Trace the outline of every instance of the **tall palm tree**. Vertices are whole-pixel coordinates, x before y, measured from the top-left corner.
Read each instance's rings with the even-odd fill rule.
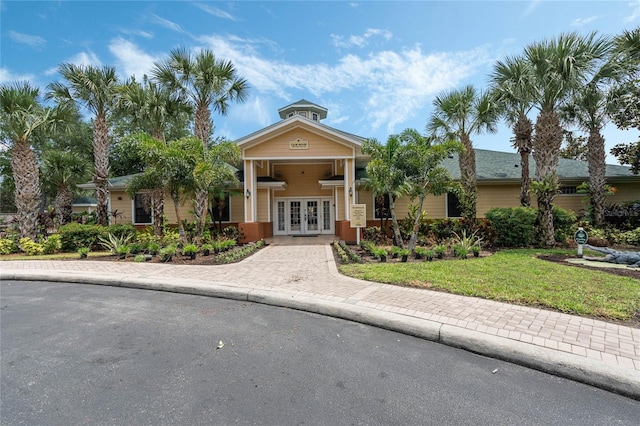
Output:
[[[46,177],[46,184],[53,193],[55,193],[54,206],[57,222],[59,226],[63,225],[70,222],[72,218],[73,191],[76,185],[85,180],[88,172],[87,162],[77,154],[73,152],[53,151],[49,151],[44,155],[43,166],[43,173]]]
[[[394,237],[394,244],[400,247],[404,247],[395,209],[395,198],[408,192],[409,187],[401,162],[403,146],[402,141],[399,135],[389,135],[386,145],[383,145],[375,139],[367,139],[362,145],[362,153],[371,156],[371,160],[367,165],[366,169],[367,177],[364,181],[365,187],[370,189],[374,192],[374,197],[383,196],[388,196]]]
[[[79,104],[94,114],[93,135],[94,172],[93,181],[96,186],[97,210],[97,222],[104,225],[108,223],[108,192],[109,154],[109,129],[107,120],[109,114],[113,109],[117,99],[118,78],[113,67],[105,66],[101,68],[92,66],[80,66],[67,63],[59,65],[59,72],[66,81],[66,85],[59,82],[53,83],[48,86],[50,92],[48,97]]]
[[[148,79],[145,74],[142,84],[133,80],[129,81],[120,88],[120,95],[118,101],[118,112],[127,116],[132,124],[144,131],[148,132],[156,140],[166,143],[168,133],[177,128],[183,128],[188,121],[187,116],[192,112],[189,104],[181,97],[179,92],[173,91]],[[154,235],[162,235],[164,210],[164,192],[161,187],[151,190],[154,220],[153,219]]]
[[[498,103],[502,107],[503,115],[507,123],[511,126],[514,134],[513,146],[521,157],[521,192],[520,199],[521,205],[527,207],[531,206],[529,159],[532,149],[533,124],[527,116],[533,107],[530,84],[531,83],[530,70],[527,63],[520,57],[508,57],[503,61],[498,61],[491,76],[492,89]]]
[[[555,196],[558,190],[558,178],[556,173],[563,134],[558,108],[567,103],[575,92],[587,84],[608,52],[608,42],[594,33],[584,36],[574,32],[559,35],[557,38],[533,43],[525,48],[524,58],[532,68],[532,83],[534,102],[539,112],[535,125],[533,144],[533,155],[536,162],[536,181],[532,186],[537,196],[538,206],[538,217],[541,229],[540,242],[549,247],[555,244],[552,209]]]
[[[435,110],[427,125],[427,131],[443,138],[456,140],[462,143],[464,150],[459,156],[459,163],[463,193],[460,201],[463,209],[463,217],[475,220],[476,215],[477,193],[477,186],[475,152],[471,139],[471,135],[486,132],[493,133],[497,132],[497,124],[499,116],[499,109],[492,95],[488,92],[478,92],[473,86],[469,85],[464,88],[443,93],[436,97],[433,103]]]
[[[32,146],[32,140],[37,133],[55,129],[56,125],[64,123],[63,111],[60,106],[54,109],[44,107],[40,101],[40,90],[26,82],[7,83],[0,86],[0,106],[2,113],[0,117],[0,130],[2,141],[11,151],[11,165],[15,187],[15,203],[17,210],[17,216],[21,237],[35,238],[37,233],[38,217],[41,190],[40,189],[39,172],[37,158]]]
[[[248,85],[245,79],[239,76],[233,64],[229,61],[217,59],[211,51],[206,49],[194,55],[183,49],[176,49],[171,52],[169,59],[156,64],[152,72],[155,78],[170,89],[181,92],[189,101],[195,111],[195,135],[205,147],[209,144],[212,132],[211,109],[222,115],[226,115],[230,102],[244,102],[248,95]],[[206,223],[208,191],[199,190],[196,195],[195,210],[198,219],[197,236],[201,237]]]

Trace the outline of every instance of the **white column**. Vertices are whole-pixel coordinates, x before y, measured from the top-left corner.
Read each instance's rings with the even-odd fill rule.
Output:
[[[350,220],[350,214],[349,207],[350,203],[349,194],[349,190],[351,179],[350,177],[349,160],[345,160],[344,169],[344,181],[345,185],[344,192],[345,206],[344,204],[345,210],[345,214],[344,216],[346,220]]]

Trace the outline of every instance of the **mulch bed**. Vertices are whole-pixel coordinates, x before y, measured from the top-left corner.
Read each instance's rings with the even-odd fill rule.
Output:
[[[204,256],[200,254],[193,260],[189,257],[178,255],[173,256],[171,262],[163,262],[159,256],[154,256],[150,261],[140,263],[166,263],[172,265],[218,265],[223,264],[217,261],[217,257],[214,255]],[[118,256],[110,256],[100,256],[90,257],[82,260],[93,261],[127,262],[128,263],[134,262],[134,255],[130,255],[124,259],[119,259]],[[81,260],[76,258],[66,260]]]

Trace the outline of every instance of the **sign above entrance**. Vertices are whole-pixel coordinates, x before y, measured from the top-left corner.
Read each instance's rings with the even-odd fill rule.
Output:
[[[302,140],[304,139],[297,138],[297,139],[289,141],[289,149],[292,150],[305,150],[309,149],[309,144],[307,140]]]

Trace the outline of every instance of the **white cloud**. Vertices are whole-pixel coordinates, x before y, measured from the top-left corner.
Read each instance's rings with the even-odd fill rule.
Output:
[[[137,30],[133,30],[122,28],[121,27],[118,31],[124,34],[142,37],[146,39],[151,39],[154,37],[153,33],[147,32],[148,31]]]
[[[624,18],[624,22],[627,23],[633,22],[640,19],[640,0],[637,0],[632,2],[628,3],[628,5],[632,10],[630,15]]]
[[[110,42],[108,47],[110,51],[116,59],[116,67],[123,72],[122,77],[126,79],[134,75],[138,81],[141,81],[144,74],[149,75],[154,63],[159,59],[145,52],[133,43],[120,37],[118,37]]]
[[[102,63],[96,54],[91,51],[86,52],[81,52],[63,62],[74,64],[80,66],[94,66],[98,67],[102,66]]]
[[[586,25],[594,21],[599,18],[596,16],[590,16],[592,17],[584,18],[578,18],[574,20],[570,25],[578,27]]]
[[[39,36],[26,34],[13,31],[9,31],[9,37],[13,40],[19,43],[25,44],[36,47],[40,46],[46,43],[45,39]]]
[[[541,2],[541,0],[532,0],[528,5],[521,16],[521,18],[523,18],[527,16],[533,12],[539,5]]]
[[[195,3],[194,5],[205,12],[213,16],[233,21],[237,21],[238,19],[229,13],[222,10],[216,7],[211,6],[207,4]]]
[[[150,21],[154,23],[164,27],[170,30],[181,33],[186,33],[186,31],[182,29],[180,25],[171,21],[154,14],[150,14]]]
[[[386,30],[376,29],[367,29],[363,35],[352,35],[346,38],[340,35],[331,34],[332,43],[339,48],[347,48],[355,46],[360,48],[364,47],[369,44],[369,39],[374,36],[380,36],[389,41],[392,37],[392,33]]]
[[[32,74],[18,74],[12,73],[7,67],[2,67],[0,70],[0,84],[4,84],[9,82],[20,81],[33,81],[34,77]]]
[[[491,60],[483,49],[454,53],[424,54],[418,45],[400,52],[386,51],[372,52],[365,56],[351,54],[344,56],[335,64],[320,63],[296,64],[280,60],[273,61],[259,55],[253,46],[238,44],[229,39],[216,36],[207,36],[199,38],[221,58],[231,60],[240,74],[247,79],[253,89],[260,94],[271,94],[289,101],[288,90],[301,90],[318,97],[328,93],[334,94],[343,92],[360,91],[367,94],[360,104],[370,121],[369,125],[375,129],[385,126],[390,130],[410,117],[419,109],[425,107],[432,97],[443,90],[454,87],[473,74],[479,66],[484,66]],[[339,115],[348,116],[348,111]]]

